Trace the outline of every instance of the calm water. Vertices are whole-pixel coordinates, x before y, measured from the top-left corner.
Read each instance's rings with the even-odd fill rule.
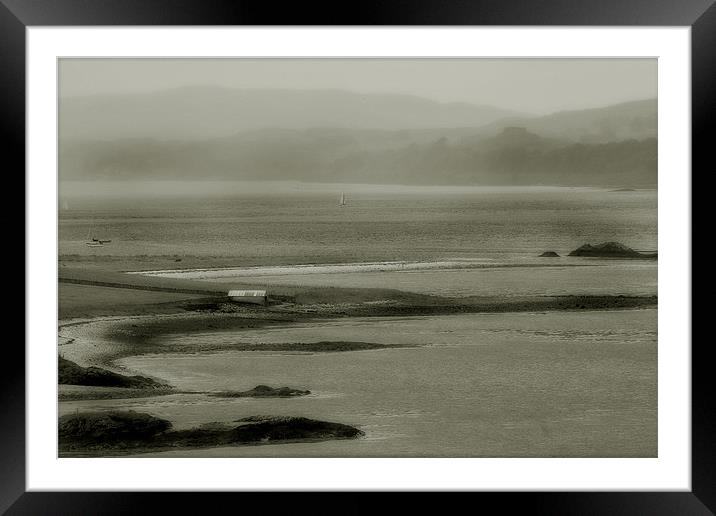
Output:
[[[59,237],[61,254],[108,255],[166,255],[233,256],[238,264],[266,265],[268,260],[286,264],[465,258],[511,259],[523,256],[534,256],[546,250],[565,252],[585,243],[618,240],[640,251],[657,249],[657,191],[618,192],[568,188],[503,188],[395,189],[385,192],[376,187],[346,187],[349,206],[337,207],[340,186],[317,188],[305,185],[292,192],[279,189],[274,193],[266,186],[261,194],[237,183],[227,183],[210,195],[180,198],[143,194],[150,187],[134,183],[135,195],[115,199],[107,192],[81,197],[66,196],[68,209],[60,211]],[[89,248],[83,244],[90,233],[100,238],[111,238],[113,243],[102,248]],[[61,185],[61,193],[71,188]]]
[[[170,452],[163,455],[202,456],[491,456],[656,456],[656,374],[657,362],[656,310],[638,310],[617,312],[469,315],[379,319],[352,319],[291,327],[278,327],[235,334],[201,334],[179,339],[200,346],[215,339],[237,342],[307,342],[348,337],[387,344],[421,344],[425,347],[323,354],[294,354],[230,352],[188,355],[149,355],[125,359],[121,364],[136,371],[158,375],[182,389],[203,390],[247,389],[261,383],[311,389],[313,396],[292,399],[221,399],[198,395],[180,395],[142,400],[87,401],[61,404],[63,413],[79,407],[100,409],[121,406],[171,419],[177,427],[189,427],[212,421],[227,421],[258,414],[298,415],[356,425],[367,433],[365,438],[354,441],[276,445]]]

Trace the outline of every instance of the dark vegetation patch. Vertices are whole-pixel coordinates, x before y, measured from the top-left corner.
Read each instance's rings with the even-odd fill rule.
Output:
[[[469,313],[512,313],[542,311],[569,311],[583,309],[595,310],[610,309],[621,309],[655,307],[658,301],[658,296],[590,295],[576,296],[531,296],[502,298],[498,297],[468,297],[457,300],[455,304],[446,306],[442,305],[432,306],[390,306],[382,308],[378,313],[371,308],[356,311],[353,315],[360,316],[420,316],[462,314]]]
[[[62,357],[58,357],[58,383],[68,385],[96,386],[101,387],[117,387],[137,389],[169,389],[168,385],[143,376],[129,376],[123,375],[97,367],[83,367]]]
[[[115,340],[140,348],[146,348],[155,338],[173,335],[183,335],[200,332],[205,332],[261,328],[269,325],[286,324],[298,321],[292,314],[267,313],[264,309],[260,315],[253,317],[245,315],[228,315],[213,313],[201,313],[187,317],[174,317],[158,318],[145,321],[120,324],[112,327],[107,336]],[[156,348],[147,351],[156,352]]]
[[[254,417],[237,420],[235,425],[215,423],[187,430],[171,430],[171,422],[144,413],[111,411],[103,412],[67,414],[59,418],[59,448],[61,452],[120,452],[133,453],[168,448],[203,447],[313,440],[346,439],[360,437],[364,432],[348,425],[298,417]]]
[[[111,412],[85,413],[68,414],[59,418],[58,431],[58,436],[60,447],[122,446],[126,444],[146,441],[169,430],[172,426],[170,422],[147,414],[130,411],[113,411]]]
[[[59,385],[58,400],[63,401],[95,400],[118,399],[126,399],[150,397],[173,394],[178,392],[168,386],[166,389],[157,388],[153,389],[146,389],[111,387],[79,386],[69,385]]]
[[[624,258],[644,258],[653,259],[657,258],[657,253],[642,253],[631,248],[623,244],[616,242],[606,242],[594,245],[586,244],[569,253],[569,256],[586,257]]]
[[[312,393],[308,390],[303,390],[286,387],[274,388],[264,385],[258,385],[252,389],[245,391],[225,391],[210,393],[208,396],[226,398],[251,397],[289,397],[304,396]]]
[[[301,417],[269,417],[255,417],[243,418],[235,422],[241,424],[233,430],[234,435],[241,442],[273,441],[307,439],[318,439],[353,438],[363,435],[363,432],[351,426],[339,423],[327,422]]]
[[[238,343],[231,345],[230,349],[237,351],[265,351],[288,352],[339,352],[350,351],[373,350],[392,348],[396,348],[415,347],[412,345],[386,344],[350,341],[321,341],[310,343]]]

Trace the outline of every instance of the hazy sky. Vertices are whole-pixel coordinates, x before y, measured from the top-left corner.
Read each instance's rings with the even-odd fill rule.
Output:
[[[625,101],[657,97],[657,59],[311,59],[203,59],[61,59],[59,68],[60,96],[73,96],[112,93],[144,92],[191,85],[210,85],[240,88],[343,89],[358,92],[407,93],[445,102],[462,101],[539,114],[565,109],[597,107]]]

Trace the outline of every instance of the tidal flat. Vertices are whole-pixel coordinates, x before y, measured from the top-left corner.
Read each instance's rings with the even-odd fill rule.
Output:
[[[118,373],[146,375],[170,384],[173,391],[144,392],[144,396],[106,396],[88,387],[85,396],[64,394],[60,414],[129,409],[168,418],[176,428],[188,431],[209,423],[228,423],[225,417],[252,417],[262,413],[346,424],[363,432],[357,440],[338,449],[319,439],[300,446],[299,441],[263,443],[267,451],[219,440],[214,447],[133,447],[130,453],[190,456],[275,456],[326,456],[411,456],[410,446],[421,446],[424,456],[555,456],[572,453],[576,456],[648,456],[655,452],[656,333],[650,330],[657,297],[578,296],[507,299],[460,299],[423,298],[398,292],[393,300],[379,290],[380,304],[365,291],[361,302],[340,303],[335,289],[331,303],[281,303],[264,308],[189,300],[174,305],[176,312],[131,316],[111,316],[73,321],[59,330],[68,343],[59,347],[62,354],[85,365],[106,367]],[[260,385],[311,392],[302,396],[225,396],[220,393],[248,392]],[[546,421],[533,408],[558,401],[563,405]],[[522,433],[536,424],[550,434],[537,433],[528,438]],[[509,448],[486,433],[508,436]],[[585,425],[595,431],[574,442]],[[85,453],[98,456],[107,453],[101,446]],[[625,392],[630,392],[628,400],[609,406]]]

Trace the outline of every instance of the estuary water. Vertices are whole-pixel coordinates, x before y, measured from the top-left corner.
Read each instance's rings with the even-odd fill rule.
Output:
[[[232,257],[234,266],[253,266],[401,261],[482,260],[499,263],[532,258],[549,249],[563,255],[585,243],[619,241],[637,250],[654,251],[657,247],[657,191],[613,192],[604,189],[539,187],[520,188],[458,187],[431,188],[342,185],[317,185],[249,184],[235,183],[162,185],[138,183],[120,184],[60,184],[60,194],[67,207],[59,213],[59,255],[102,256],[203,256],[209,268],[213,257]],[[104,247],[86,247],[88,235],[113,241]],[[347,206],[338,206],[339,192],[346,191]]]
[[[162,456],[207,456],[478,457],[654,457],[657,452],[657,359],[656,310],[643,310],[558,313],[484,314],[396,318],[357,318],[243,331],[171,337],[196,348],[196,353],[144,355],[124,359],[119,363],[130,370],[162,377],[180,389],[201,391],[246,390],[260,384],[294,387],[313,391],[308,397],[284,399],[223,399],[200,394],[180,394],[150,399],[86,401],[61,404],[61,411],[119,407],[148,412],[171,420],[178,429],[196,426],[212,421],[228,422],[250,415],[273,414],[301,416],[355,425],[367,434],[358,440],[162,452]],[[372,342],[415,345],[419,347],[333,353],[201,352],[201,346],[216,341],[261,343],[336,340],[347,338]]]

